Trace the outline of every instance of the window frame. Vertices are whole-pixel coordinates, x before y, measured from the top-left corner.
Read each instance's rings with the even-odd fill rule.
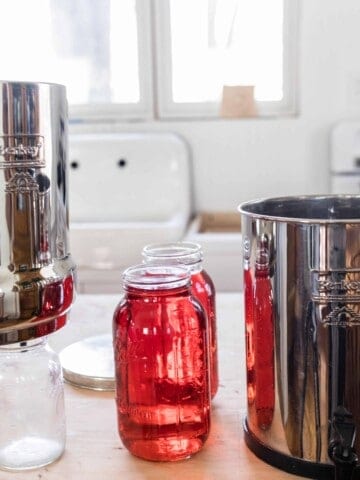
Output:
[[[152,18],[154,42],[154,51],[156,67],[157,91],[157,118],[162,119],[220,119],[219,112],[219,106],[218,102],[175,103],[172,98],[172,73],[170,67],[171,61],[170,5],[168,0],[154,0],[152,12]],[[283,67],[284,95],[281,101],[268,101],[256,102],[258,113],[258,118],[273,117],[293,116],[298,114],[297,82],[298,76],[297,66],[298,52],[298,16],[299,4],[298,0],[284,0],[284,12],[283,35],[284,40],[283,61]]]
[[[138,41],[138,59],[140,100],[136,103],[116,103],[76,105],[69,105],[69,117],[71,123],[79,123],[97,121],[101,120],[126,121],[152,119],[154,114],[154,98],[153,91],[154,87],[153,78],[153,51],[151,25],[151,7],[150,2],[142,0],[136,0],[137,35]]]

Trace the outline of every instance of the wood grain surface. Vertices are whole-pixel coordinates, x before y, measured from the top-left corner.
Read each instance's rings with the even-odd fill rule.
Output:
[[[146,461],[133,457],[122,445],[117,432],[115,402],[113,393],[91,391],[65,385],[67,426],[67,441],[65,454],[56,462],[40,469],[22,472],[0,472],[0,480],[162,480],[264,480],[268,479],[289,480],[299,478],[271,467],[255,457],[247,448],[243,439],[242,422],[245,415],[245,385],[244,340],[242,297],[240,293],[225,293],[217,295],[217,319],[220,369],[220,386],[212,407],[212,424],[210,436],[202,451],[189,460],[173,463],[156,463]],[[70,322],[63,329],[52,336],[49,343],[58,351],[73,342],[90,336],[110,332],[113,311],[120,297],[115,295],[79,295],[72,309]]]

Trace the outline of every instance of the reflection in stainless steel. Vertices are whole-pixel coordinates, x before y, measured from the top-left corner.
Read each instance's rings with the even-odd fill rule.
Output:
[[[68,225],[66,163],[67,141],[67,107],[64,87],[55,84],[8,82],[0,82],[0,199],[0,279],[0,344],[25,341],[55,331],[65,323],[67,311],[70,307],[73,297],[73,285],[74,265],[69,252],[67,238]]]
[[[270,270],[274,299],[274,357],[276,371],[275,376],[275,410],[271,426],[264,430],[257,424],[253,404],[249,403],[247,421],[251,432],[262,442],[269,447],[284,454],[313,462],[332,463],[328,453],[329,441],[334,433],[334,415],[340,411],[348,411],[360,433],[360,379],[358,372],[360,363],[360,196],[309,196],[272,199],[245,203],[239,208],[242,215],[242,230],[246,255],[246,268],[254,269],[256,258],[256,244],[262,236],[267,235],[271,266]],[[360,437],[359,432],[355,439],[355,450],[360,454]]]

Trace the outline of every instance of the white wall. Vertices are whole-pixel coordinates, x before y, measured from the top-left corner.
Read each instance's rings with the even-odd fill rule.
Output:
[[[183,136],[189,144],[193,155],[195,210],[235,210],[240,201],[259,197],[292,194],[326,193],[329,189],[329,150],[328,146],[330,129],[336,122],[346,119],[360,119],[360,0],[300,0],[299,71],[299,116],[293,118],[273,119],[146,122],[108,126],[105,130],[135,131],[173,131]],[[70,131],[92,131],[100,127],[72,126]]]

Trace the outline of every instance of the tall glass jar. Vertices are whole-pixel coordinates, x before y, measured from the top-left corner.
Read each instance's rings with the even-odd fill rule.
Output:
[[[0,440],[0,468],[7,470],[20,470],[36,468],[49,464],[61,456],[65,447],[65,432],[64,393],[61,369],[58,355],[47,345],[46,336],[35,340],[0,347],[0,405],[1,417]]]
[[[208,436],[210,424],[210,401],[206,315],[199,303],[190,296],[190,275],[185,267],[175,267],[139,265],[125,270],[123,277],[125,295],[114,312],[113,329],[116,381],[116,397],[119,433],[123,443],[132,454],[148,460],[159,461],[173,461],[187,458],[200,450]]]
[[[175,242],[177,243],[153,244],[145,246],[142,252],[145,263],[162,264],[182,264],[187,266],[191,272],[191,286],[192,294],[201,304],[205,310],[208,318],[209,339],[210,353],[210,385],[212,398],[216,395],[219,383],[218,366],[217,338],[216,313],[215,290],[214,284],[210,276],[203,267],[203,253],[200,245],[192,242]]]

